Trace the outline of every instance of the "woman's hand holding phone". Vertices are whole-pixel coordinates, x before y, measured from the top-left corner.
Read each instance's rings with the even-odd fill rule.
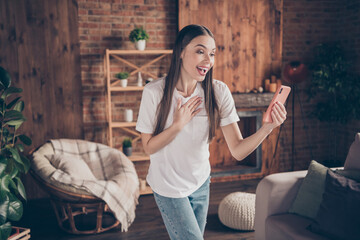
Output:
[[[275,102],[272,107],[270,114],[272,119],[272,122],[264,122],[264,126],[265,125],[269,126],[269,128],[273,129],[281,125],[286,119],[287,112],[284,105],[280,102]]]
[[[268,126],[272,129],[277,127],[283,123],[285,121],[287,113],[285,108],[284,105],[289,94],[291,90],[291,88],[290,87],[281,85],[277,90],[273,97],[273,98],[263,118],[264,125]]]

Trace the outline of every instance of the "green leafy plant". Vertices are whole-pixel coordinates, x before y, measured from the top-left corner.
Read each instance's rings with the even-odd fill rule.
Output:
[[[128,148],[132,147],[132,139],[130,138],[125,138],[123,141],[123,148]]]
[[[11,232],[11,221],[18,221],[22,217],[23,211],[23,205],[20,199],[26,200],[26,195],[24,186],[20,178],[21,174],[24,174],[28,172],[30,166],[30,162],[23,153],[24,149],[24,145],[31,145],[32,143],[31,139],[25,135],[19,134],[16,132],[22,124],[26,120],[22,113],[24,106],[24,102],[19,99],[22,97],[14,97],[13,95],[23,92],[21,88],[11,87],[11,79],[9,74],[4,68],[0,67],[0,123],[1,127],[0,138],[0,239],[7,239]]]
[[[338,124],[344,124],[353,119],[360,119],[360,77],[352,72],[351,63],[345,59],[344,51],[338,43],[319,44],[315,49],[314,63],[312,67],[312,79],[309,91],[310,98],[316,98],[317,105],[312,114],[314,116],[315,116],[321,121],[332,123],[330,127],[331,127],[333,133],[332,142],[334,144],[332,153],[330,159],[326,159],[324,163],[327,166],[332,167],[342,165],[343,160],[342,156],[339,160],[338,151],[338,145],[337,141],[339,128]]]
[[[115,73],[115,77],[119,79],[127,79],[129,77],[129,73],[127,72],[120,72],[116,74]]]
[[[149,35],[147,33],[145,29],[142,28],[144,27],[138,27],[134,28],[131,32],[130,31],[129,38],[131,42],[135,42],[141,40],[147,40],[149,39]]]
[[[321,121],[345,123],[352,119],[360,119],[360,78],[351,72],[351,63],[345,59],[344,52],[339,44],[334,43],[332,44],[320,44],[315,49],[315,56],[314,63],[312,67],[312,78],[311,85],[309,89],[309,94],[310,98],[318,96],[316,109],[313,114]]]

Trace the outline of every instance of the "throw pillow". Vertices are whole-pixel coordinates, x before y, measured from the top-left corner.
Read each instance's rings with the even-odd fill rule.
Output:
[[[345,162],[344,169],[356,169],[360,170],[360,133],[358,133],[355,135],[355,139],[350,148]]]
[[[335,170],[334,172],[343,176],[350,179],[354,180],[358,182],[360,182],[360,170],[353,170],[347,169],[349,170]]]
[[[51,155],[46,155],[46,156],[54,167],[61,170],[76,179],[87,180],[97,180],[84,160],[78,157],[74,156],[59,154],[55,154]]]
[[[289,210],[290,213],[294,213],[299,215],[313,219],[315,218],[322,200],[322,196],[324,191],[326,175],[328,168],[317,162],[312,160],[308,169],[308,172],[303,181],[301,185],[293,203]]]
[[[326,179],[324,195],[323,196],[323,200],[321,204],[317,215],[314,222],[309,226],[309,230],[326,236],[332,239],[337,239],[356,240],[360,239],[360,230],[359,226],[360,220],[360,183],[337,174],[329,170],[328,169]]]

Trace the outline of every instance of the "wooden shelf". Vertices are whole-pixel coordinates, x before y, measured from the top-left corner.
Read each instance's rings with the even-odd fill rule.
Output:
[[[133,127],[137,126],[136,125],[136,122],[112,122],[111,124],[110,122],[110,127],[115,128]]]
[[[128,157],[131,161],[136,162],[144,161],[148,161],[150,160],[150,156],[142,154],[134,154]]]
[[[143,190],[140,190],[140,194],[142,195],[146,195],[151,194],[153,193],[151,188],[149,186],[145,186],[147,187]]]
[[[114,54],[129,55],[141,55],[148,54],[152,55],[157,54],[171,54],[172,52],[172,50],[142,50],[144,51],[136,50],[111,50],[107,49],[106,51],[110,54]]]
[[[129,86],[125,87],[110,87],[110,91],[113,92],[115,91],[120,92],[135,91],[141,91],[145,88],[142,86],[143,87],[135,86]]]

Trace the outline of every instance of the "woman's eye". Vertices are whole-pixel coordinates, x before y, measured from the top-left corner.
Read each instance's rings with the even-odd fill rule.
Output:
[[[215,53],[211,53],[210,56],[213,57],[215,56]]]
[[[203,54],[205,52],[202,50],[198,50],[197,53],[199,54]]]

